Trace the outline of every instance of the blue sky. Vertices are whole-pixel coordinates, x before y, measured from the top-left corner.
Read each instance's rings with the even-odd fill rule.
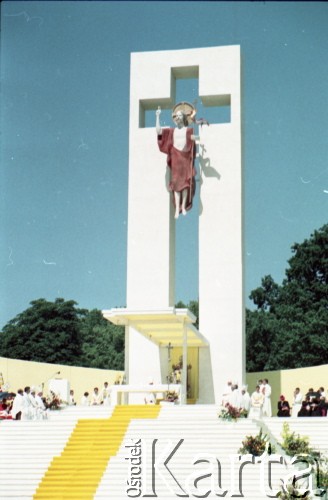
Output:
[[[129,79],[130,53],[135,52],[231,45],[241,45],[242,65],[245,200],[245,298],[268,273],[280,284],[283,278],[293,243],[302,241],[328,221],[328,4],[324,2],[160,2],[153,1],[86,2],[18,2],[5,0],[1,4],[1,133],[1,310],[0,327],[29,306],[29,302],[42,297],[52,301],[57,297],[74,300],[82,307],[100,309],[125,306],[126,281]],[[197,226],[197,203],[192,212],[178,222],[176,301],[198,299],[196,248],[185,260],[185,248],[194,248]],[[182,100],[192,100],[194,89],[187,88]]]

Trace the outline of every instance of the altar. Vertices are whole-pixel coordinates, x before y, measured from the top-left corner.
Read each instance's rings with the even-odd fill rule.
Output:
[[[121,385],[115,385],[111,386],[111,391],[110,395],[111,399],[111,405],[115,406],[119,404],[127,404],[126,401],[127,400],[126,395],[130,393],[143,393],[147,394],[152,393],[160,396],[162,400],[164,393],[168,391],[177,393],[179,397],[179,402],[181,405],[181,384],[147,384],[143,385],[137,384],[129,384],[125,385]]]

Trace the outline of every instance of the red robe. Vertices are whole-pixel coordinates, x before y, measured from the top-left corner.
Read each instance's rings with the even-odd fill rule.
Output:
[[[172,192],[181,192],[185,189],[188,189],[187,201],[186,206],[186,210],[190,210],[192,206],[192,200],[195,193],[195,179],[196,171],[194,167],[194,161],[196,153],[195,142],[190,138],[193,133],[193,128],[187,128],[186,132],[187,136],[186,147],[184,151],[180,151],[173,146],[173,138],[174,128],[162,128],[162,135],[158,135],[158,145],[161,152],[167,154],[167,164],[171,172],[171,177],[169,185],[169,190]],[[173,197],[173,203],[175,203],[174,196]],[[181,211],[181,202],[180,204],[180,213]],[[182,200],[180,196],[180,198],[180,203]]]

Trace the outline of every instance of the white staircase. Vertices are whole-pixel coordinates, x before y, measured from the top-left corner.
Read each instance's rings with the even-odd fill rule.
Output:
[[[246,436],[259,434],[260,423],[244,418],[235,423],[223,421],[217,417],[218,409],[213,405],[191,405],[183,406],[171,405],[163,407],[157,419],[132,420],[117,455],[110,460],[98,488],[94,499],[128,499],[127,481],[131,476],[132,458],[131,449],[126,447],[141,439],[142,446],[140,484],[141,494],[156,495],[158,499],[175,499],[189,494],[190,499],[210,491],[208,498],[218,498],[216,494],[227,490],[226,498],[243,495],[248,500],[265,499],[279,488],[280,480],[289,472],[284,465],[276,464],[272,465],[272,490],[268,485],[267,468],[265,470],[263,485],[261,485],[261,463],[250,463],[241,468],[237,458],[233,458]],[[0,500],[32,499],[38,485],[53,457],[60,454],[73,430],[78,419],[89,418],[108,418],[112,412],[112,407],[85,407],[75,406],[61,411],[51,412],[49,420],[39,421],[0,421]],[[264,420],[265,430],[269,429],[279,442],[283,421],[288,421],[290,428],[300,434],[309,436],[311,446],[323,451],[328,449],[328,419],[318,418],[279,419],[273,418]],[[167,464],[172,476],[162,463],[172,455]],[[157,469],[152,469],[152,452],[154,455]],[[218,469],[220,463],[221,469],[221,482],[220,486]],[[241,486],[238,478],[241,469]],[[195,464],[196,460],[208,460]],[[193,481],[199,479],[195,487]],[[136,474],[139,469],[132,469]]]
[[[245,498],[254,500],[268,498],[266,493],[273,494],[267,485],[265,491],[261,488],[261,464],[246,464],[242,470],[242,481],[239,489],[239,477],[240,463],[235,456],[247,435],[257,435],[260,429],[256,422],[244,418],[236,422],[226,422],[217,418],[218,410],[214,405],[196,405],[194,406],[176,406],[164,407],[156,420],[142,421],[132,421],[118,454],[111,459],[95,496],[96,499],[110,499],[121,500],[137,494],[138,487],[128,493],[127,481],[131,476],[132,464],[130,451],[126,446],[141,440],[143,445],[141,484],[142,494],[155,495],[159,498],[172,499],[187,495],[191,497],[203,495],[210,490],[209,498],[217,498],[216,493],[227,491],[226,498],[243,494]],[[272,489],[278,490],[281,478],[287,474],[286,467],[279,464],[277,468],[272,470]],[[155,456],[159,466],[159,472],[155,470],[155,485],[152,475],[152,451],[154,439],[158,440],[155,445]],[[174,477],[165,469],[164,462],[182,438],[183,440],[167,464]],[[198,482],[198,488],[193,487],[192,473],[195,479],[212,472],[210,476]],[[221,491],[218,485],[218,461],[221,466]],[[207,459],[208,462],[194,464],[199,458]],[[265,479],[268,484],[267,469],[265,469]],[[166,449],[161,461],[160,455]],[[232,461],[235,465],[232,471]]]
[[[49,420],[25,420],[20,421],[4,420],[0,422],[0,500],[32,499],[38,485],[47,469],[53,457],[60,454],[73,430],[78,419],[89,418],[108,418],[112,412],[112,407],[96,406],[92,407],[74,406],[62,410],[49,412]]]

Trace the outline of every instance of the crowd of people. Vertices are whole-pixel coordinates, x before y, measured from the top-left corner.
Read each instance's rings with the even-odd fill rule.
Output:
[[[41,388],[27,386],[23,389],[18,389],[16,393],[10,393],[1,399],[0,406],[0,419],[27,420],[39,420],[48,418],[48,411],[58,406],[59,402],[58,396],[54,392],[50,392],[49,396],[45,397]],[[0,396],[5,393],[0,392]]]
[[[0,388],[0,420],[8,419],[19,420],[39,420],[48,418],[50,410],[58,409],[63,406],[79,404],[83,406],[104,405],[110,406],[110,400],[111,390],[108,382],[104,382],[103,386],[100,390],[95,386],[91,394],[85,391],[79,403],[76,401],[73,388],[70,391],[68,401],[62,401],[59,395],[50,390],[49,395],[45,396],[41,387],[33,387],[27,386],[23,389],[18,389],[16,393],[10,393]],[[113,384],[120,384],[123,382],[119,378]]]
[[[258,380],[258,382],[252,394],[248,393],[247,386],[243,386],[240,391],[238,385],[239,384],[228,381],[224,389],[222,397],[222,406],[230,405],[233,407],[246,412],[249,418],[273,417],[273,413],[271,399],[272,390],[268,379]],[[294,392],[291,406],[283,394],[277,403],[277,411],[275,415],[279,417],[293,417],[328,416],[328,401],[325,390],[322,386],[316,391],[312,388],[303,396],[298,386]]]
[[[312,386],[305,395],[304,398],[299,388],[297,387],[294,392],[294,398],[291,416],[296,417],[314,417],[312,416],[320,417],[324,417],[328,416],[328,401],[324,387],[321,387],[315,391]]]
[[[244,386],[239,390],[238,384],[228,381],[223,393],[222,403],[224,407],[228,404],[238,409],[246,411],[249,418],[260,418],[263,416],[270,417],[272,416],[271,397],[271,388],[268,379],[262,379],[257,385],[254,392],[250,395],[247,389],[247,386]]]
[[[62,403],[59,397],[52,390],[48,396],[44,396],[42,389],[38,387],[31,387],[27,386],[23,389],[18,389],[17,393],[0,392],[0,419],[29,420],[38,420],[48,418],[49,410],[57,409]],[[228,381],[224,389],[222,397],[222,406],[231,406],[247,413],[249,418],[271,417],[273,414],[271,400],[272,389],[268,379],[259,380],[251,395],[246,385],[239,388],[238,384]],[[294,390],[292,405],[282,394],[278,399],[276,416],[281,417],[323,417],[328,416],[328,400],[323,386],[316,390],[311,387],[303,397],[299,387]],[[80,405],[87,406],[104,405],[108,407],[111,403],[111,387],[105,381],[102,388],[94,387],[92,393],[85,391],[80,401]],[[69,405],[76,405],[74,390],[70,390],[69,400],[65,403]],[[146,394],[145,399],[146,404],[154,403],[150,398],[154,398],[154,394]],[[122,383],[120,380],[114,383]]]
[[[104,386],[100,391],[98,387],[94,387],[92,394],[86,391],[83,395],[80,402],[81,406],[90,406],[101,405],[110,406],[110,398],[111,390],[108,384],[108,382],[104,382]],[[74,393],[75,392],[71,391],[69,404],[76,404],[74,398]]]

